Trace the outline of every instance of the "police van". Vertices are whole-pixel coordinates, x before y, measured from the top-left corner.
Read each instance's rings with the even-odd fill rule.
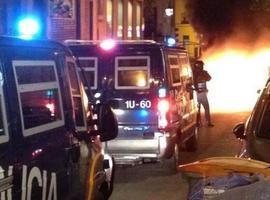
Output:
[[[192,72],[187,51],[183,48],[178,46],[169,46],[146,40],[122,41],[107,40],[103,41],[68,40],[64,42],[71,50],[76,58],[84,75],[86,75],[86,80],[94,91],[97,102],[107,102],[112,106],[117,117],[119,133],[116,139],[105,143],[106,151],[113,155],[117,164],[134,164],[146,161],[155,161],[161,158],[171,158],[174,154],[175,164],[179,164],[179,150],[186,150],[191,151],[196,150],[197,144],[196,109],[192,87],[193,81]]]
[[[23,40],[16,38],[0,37],[0,157],[0,192],[1,200],[10,200],[15,199],[26,200],[89,199],[107,199],[111,191],[112,159],[104,159],[100,140],[106,141],[117,136],[117,127],[113,115],[108,106],[102,105],[95,109],[97,114],[97,119],[92,118],[96,115],[89,105],[88,98],[77,75],[77,67],[71,53],[61,44],[51,41]],[[108,133],[108,124],[112,130]]]

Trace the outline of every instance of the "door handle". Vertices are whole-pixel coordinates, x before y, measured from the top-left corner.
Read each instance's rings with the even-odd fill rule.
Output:
[[[80,144],[78,143],[74,143],[76,144],[72,144],[70,147],[66,148],[65,148],[67,155],[67,160],[71,159],[73,163],[78,163],[80,156]]]

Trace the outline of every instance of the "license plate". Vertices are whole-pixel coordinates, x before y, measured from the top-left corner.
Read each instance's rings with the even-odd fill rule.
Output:
[[[150,109],[152,106],[152,102],[149,100],[142,100],[138,101],[134,100],[126,100],[125,103],[125,108],[128,109]]]

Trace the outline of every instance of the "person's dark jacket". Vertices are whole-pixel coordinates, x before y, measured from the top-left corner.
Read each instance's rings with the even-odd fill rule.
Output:
[[[205,92],[209,91],[207,89],[206,82],[211,80],[211,77],[207,71],[203,70],[194,70],[193,74],[194,76],[194,86],[196,91],[199,92]]]

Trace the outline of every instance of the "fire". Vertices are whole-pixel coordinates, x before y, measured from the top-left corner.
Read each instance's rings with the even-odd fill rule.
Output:
[[[212,79],[208,84],[209,91],[208,95],[210,104],[211,111],[216,112],[233,112],[248,111],[252,109],[258,97],[258,90],[262,89],[269,75],[270,65],[270,49],[261,49],[254,52],[250,52],[243,50],[235,49],[216,51],[217,53],[212,52],[210,56],[205,56],[204,60],[206,69],[212,77]]]

